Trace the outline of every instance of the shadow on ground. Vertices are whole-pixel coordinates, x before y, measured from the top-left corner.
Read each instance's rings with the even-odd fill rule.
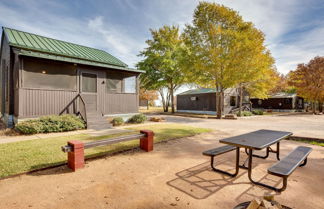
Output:
[[[249,195],[251,200],[256,197],[259,197],[265,194],[273,193],[273,191],[265,188],[259,188],[251,183],[248,179],[246,170],[241,169],[238,175],[234,178],[221,174],[217,173],[212,170],[210,166],[210,162],[206,162],[181,171],[175,174],[177,177],[167,182],[167,185],[171,186],[179,191],[188,195],[195,199],[205,199],[218,192],[224,188],[232,186],[234,189],[237,185],[239,189],[245,188],[241,191],[236,191],[235,195],[231,194],[236,200],[240,200],[244,196]],[[281,184],[281,180],[279,179],[276,180],[268,178],[268,174],[264,174],[260,179],[260,176],[257,180],[262,182],[266,181],[271,184],[277,186]],[[217,163],[221,167],[225,167],[229,168],[230,164],[224,161]]]

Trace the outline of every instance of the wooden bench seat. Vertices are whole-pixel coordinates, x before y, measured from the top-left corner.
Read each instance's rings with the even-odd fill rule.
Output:
[[[281,177],[288,177],[298,166],[302,166],[306,165],[307,161],[307,157],[313,149],[308,147],[303,146],[299,146],[291,152],[285,157],[283,159],[276,163],[268,169],[268,173],[274,175]]]
[[[208,156],[215,156],[220,155],[234,150],[237,148],[234,146],[228,145],[224,145],[226,146],[223,146],[212,149],[204,151],[202,154]]]

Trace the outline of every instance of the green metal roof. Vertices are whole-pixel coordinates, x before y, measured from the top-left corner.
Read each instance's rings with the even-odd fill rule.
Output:
[[[216,93],[216,89],[214,88],[201,88],[199,89],[189,90],[179,94],[180,95],[187,95],[196,94],[211,93]]]
[[[96,66],[105,67],[129,71],[138,72],[144,72],[142,71],[128,68],[127,65],[120,60],[106,52],[102,50],[92,48],[76,44],[54,39],[30,33],[8,28],[2,27],[9,41],[9,45],[22,49],[19,54],[29,56],[49,59],[54,60],[70,62],[89,65]]]

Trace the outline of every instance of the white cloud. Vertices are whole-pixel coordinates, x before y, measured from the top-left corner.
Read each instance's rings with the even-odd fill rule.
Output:
[[[199,1],[197,0],[148,1],[144,3],[129,0],[115,1],[117,13],[111,16],[104,8],[99,12],[102,2],[90,3],[96,6],[97,13],[86,14],[82,11],[68,12],[73,8],[54,1],[39,1],[35,0],[21,1],[12,0],[7,2],[0,2],[0,25],[6,26],[59,39],[105,50],[117,57],[132,67],[140,58],[136,55],[146,46],[144,41],[150,37],[149,28],[156,29],[166,24],[172,24],[179,25],[181,29],[192,20],[193,12]],[[272,0],[218,0],[217,2],[239,11],[245,20],[251,21],[266,34],[266,42],[277,62],[279,72],[285,73],[295,68],[298,63],[307,62],[316,55],[323,55],[324,47],[324,27],[322,19],[302,19],[305,12],[309,9],[314,7],[314,0],[307,1],[291,0],[280,1]],[[294,34],[288,34],[297,29],[302,32]],[[88,5],[77,5],[86,9]],[[125,24],[120,23],[123,17]]]

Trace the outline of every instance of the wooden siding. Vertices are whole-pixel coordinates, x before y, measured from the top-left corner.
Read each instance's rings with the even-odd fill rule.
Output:
[[[203,94],[181,95],[177,95],[177,110],[183,110],[212,111],[216,111],[216,97],[215,93],[205,93]],[[191,99],[192,97],[196,99],[197,100],[193,100]]]
[[[75,97],[78,93],[76,91],[56,90],[32,89],[19,89],[19,99],[20,97],[19,106],[19,117],[22,118],[35,117],[45,115],[55,114],[59,114]],[[73,113],[72,106],[69,110],[69,113]]]
[[[138,112],[138,95],[136,94],[110,94],[106,93],[105,96],[105,103],[103,104],[104,110],[104,114],[110,114],[129,113],[133,113]]]

